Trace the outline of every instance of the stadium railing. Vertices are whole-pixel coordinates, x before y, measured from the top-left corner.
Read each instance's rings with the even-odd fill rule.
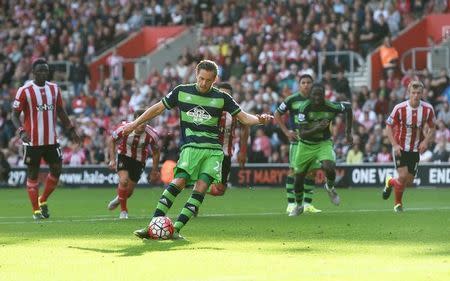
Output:
[[[322,80],[324,69],[324,65],[327,57],[337,56],[341,56],[347,60],[348,64],[348,69],[346,69],[346,76],[349,80],[351,87],[355,87],[356,78],[363,76],[366,68],[364,58],[360,54],[353,51],[323,51],[318,53],[317,67],[318,71],[318,81]],[[335,78],[337,77],[337,73],[332,73],[332,77]]]
[[[421,53],[426,53],[427,57],[427,67],[433,75],[437,75],[441,68],[449,69],[450,65],[450,47],[441,46],[437,47],[418,47],[412,48],[407,51],[401,55],[400,62],[401,70],[404,75],[407,71],[411,69],[415,73],[421,73],[423,69],[418,66],[417,61],[418,61],[417,56],[422,55]],[[407,66],[410,59],[410,69]]]

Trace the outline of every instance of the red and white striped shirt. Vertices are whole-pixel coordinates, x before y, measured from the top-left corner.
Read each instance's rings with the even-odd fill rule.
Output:
[[[58,143],[56,129],[57,107],[63,108],[62,97],[59,87],[54,83],[48,82],[47,81],[43,87],[38,86],[32,81],[28,81],[18,90],[13,105],[14,110],[18,112],[24,112],[24,129],[29,134],[31,141],[30,145],[35,146],[52,145]]]
[[[219,141],[223,146],[224,155],[227,156],[232,156],[233,152],[233,143],[234,133],[237,121],[237,119],[232,117],[229,113],[224,111],[222,114],[219,125]]]
[[[144,132],[140,134],[136,134],[134,130],[130,135],[124,136],[123,131],[125,125],[129,123],[123,121],[118,128],[111,133],[112,137],[118,144],[118,153],[124,155],[141,162],[144,163],[149,153],[149,145],[153,149],[158,149],[158,145],[159,137],[158,133],[150,126],[146,125]]]
[[[395,106],[392,112],[386,121],[386,124],[394,128],[394,137],[398,143],[402,148],[403,151],[413,152],[417,152],[420,142],[424,139],[423,130],[424,125],[427,124],[431,128],[435,128],[435,115],[433,107],[428,102],[420,101],[418,108],[412,108],[407,100]]]

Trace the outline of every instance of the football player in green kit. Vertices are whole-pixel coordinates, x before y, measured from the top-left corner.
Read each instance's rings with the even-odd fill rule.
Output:
[[[340,199],[334,187],[336,174],[335,169],[336,156],[333,148],[330,127],[337,114],[341,113],[345,113],[346,117],[346,140],[348,144],[352,144],[352,129],[353,115],[350,103],[332,102],[325,100],[325,87],[321,84],[314,84],[308,99],[300,104],[298,110],[299,140],[296,159],[294,164],[295,176],[295,191],[299,193],[303,191],[303,185],[308,169],[319,163],[324,171],[326,176],[326,180],[325,187],[332,203],[339,206]],[[291,211],[290,215],[294,216],[298,215],[304,211],[304,207],[298,205]]]
[[[212,86],[217,79],[218,67],[215,62],[208,60],[203,60],[196,66],[196,83],[177,86],[159,102],[149,108],[138,118],[126,126],[124,131],[130,133],[139,125],[146,122],[168,110],[178,107],[180,114],[181,146],[180,156],[174,171],[174,178],[162,194],[157,204],[153,217],[165,216],[179,193],[190,183],[194,182],[194,187],[191,195],[182,209],[174,225],[175,230],[172,239],[183,239],[179,232],[197,211],[201,205],[210,184],[221,182],[222,161],[224,156],[222,145],[219,140],[219,123],[223,110],[234,116],[244,125],[252,125],[265,124],[272,120],[273,116],[267,114],[253,115],[243,111],[230,95]],[[141,239],[149,238],[148,228],[135,230],[134,234]]]
[[[300,77],[300,91],[286,98],[279,106],[274,114],[275,119],[279,125],[281,130],[290,141],[289,156],[289,173],[286,179],[286,192],[288,204],[285,213],[290,214],[293,209],[299,204],[304,206],[304,211],[306,212],[317,213],[322,211],[312,206],[312,199],[315,183],[315,170],[320,169],[320,165],[316,165],[310,168],[308,175],[304,181],[304,192],[298,193],[294,192],[294,164],[296,161],[299,135],[298,137],[298,129],[294,130],[290,130],[282,120],[282,116],[289,111],[290,122],[292,127],[298,127],[298,108],[302,101],[307,100],[313,83],[313,79],[309,74],[305,74]]]

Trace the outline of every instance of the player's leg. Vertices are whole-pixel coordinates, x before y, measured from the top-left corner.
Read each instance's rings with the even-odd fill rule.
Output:
[[[142,163],[136,160],[125,156],[125,170],[119,170],[118,174],[119,174],[118,200],[121,206],[121,211],[119,217],[121,219],[128,219],[128,214],[127,201],[134,189],[134,187],[139,180],[142,174],[144,166],[143,167]]]
[[[41,211],[43,216],[47,218],[50,216],[47,201],[50,196],[56,188],[59,180],[60,175],[62,171],[62,155],[61,150],[59,144],[53,145],[43,147],[42,150],[44,160],[48,163],[49,167],[49,174],[48,174],[45,182],[45,186],[44,190],[42,194],[39,198],[39,203]]]
[[[419,153],[415,152],[406,152],[402,151],[400,156],[396,156],[394,152],[394,163],[397,170],[398,176],[397,178],[387,177],[385,187],[383,191],[383,199],[388,199],[393,187],[394,191],[395,199],[394,207],[394,211],[398,212],[403,211],[403,204],[402,200],[405,187],[412,185],[413,181],[418,169],[418,165],[420,157]]]
[[[336,205],[339,205],[340,201],[340,198],[335,189],[334,184],[335,186],[336,170],[335,172],[336,167],[335,163],[336,159],[335,153],[333,149],[333,145],[330,139],[322,142],[317,146],[315,147],[316,151],[317,160],[321,163],[321,166],[326,176],[326,180],[325,187],[329,196],[331,202]]]
[[[180,238],[179,231],[184,227],[194,214],[198,213],[199,208],[203,202],[206,192],[213,179],[212,177],[202,172],[199,177],[195,184],[192,192],[190,197],[182,209],[174,225],[175,230],[174,237],[176,239]]]
[[[301,198],[301,200],[303,199],[304,185],[304,181],[306,173],[300,170],[296,169],[295,171],[294,188],[294,193],[296,194],[297,198]],[[297,216],[303,213],[304,208],[300,201],[297,205],[296,203],[293,208],[289,211],[288,216]]]
[[[174,178],[163,192],[157,204],[155,212],[153,214],[152,218],[159,216],[165,216],[169,210],[176,198],[185,186],[187,181],[189,180],[189,175],[184,170],[176,168]],[[144,228],[133,231],[134,235],[142,239],[149,239],[148,229],[148,225]]]
[[[32,206],[33,216],[35,220],[43,219],[44,218],[39,207],[38,196],[39,198],[39,187],[38,174],[39,174],[41,155],[42,157],[41,151],[39,147],[24,146],[24,162],[27,166],[27,180],[26,184],[28,196]]]
[[[285,183],[287,203],[286,213],[289,214],[292,210],[297,205],[296,200],[298,201],[302,201],[303,197],[303,193],[296,193],[294,190],[294,185],[295,177],[294,166],[296,162],[296,159],[298,147],[298,143],[291,143],[289,149],[289,172],[286,178],[286,183]]]
[[[302,203],[304,199],[304,184],[307,173],[317,160],[316,159],[314,145],[308,144],[300,141],[297,146],[295,155],[293,155],[291,165],[294,169],[295,173],[294,186],[294,192],[297,204],[289,213],[289,216],[296,216],[304,211],[303,205]]]
[[[127,188],[130,181],[129,176],[129,171],[127,170],[118,170],[119,183],[116,191],[117,193],[117,200],[120,206],[120,211],[119,218],[123,218],[124,219],[128,218],[128,211],[127,206],[128,192]]]
[[[315,182],[316,174],[318,170],[320,167],[315,167],[315,164],[308,172],[305,178],[304,183],[304,198],[303,202],[304,208],[304,212],[313,213],[318,213],[322,211],[318,209],[312,204],[313,200],[313,196],[315,187]]]
[[[202,203],[209,185],[214,182],[218,182],[222,180],[222,172],[223,152],[220,150],[214,151],[202,149],[193,149],[194,151],[192,159],[196,158],[197,161],[190,163],[198,163],[198,172],[191,175],[196,181],[194,188],[190,197],[181,211],[174,225],[175,231],[175,239],[179,235],[179,231],[184,227],[192,216],[197,213]]]
[[[27,167],[27,181],[26,183],[28,196],[32,206],[33,216],[33,218],[37,220],[39,219],[43,219],[42,213],[40,209],[38,200],[39,194],[39,183],[38,178],[39,168],[39,164],[35,163],[33,164],[29,164]]]
[[[224,156],[222,164],[222,178],[220,183],[212,183],[208,189],[207,193],[213,196],[223,196],[228,186],[228,178],[230,173],[231,167],[231,157],[229,156]]]

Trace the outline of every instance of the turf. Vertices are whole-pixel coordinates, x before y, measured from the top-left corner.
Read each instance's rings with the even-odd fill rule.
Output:
[[[324,211],[320,214],[305,214],[298,217],[287,217],[284,213],[286,207],[283,189],[231,189],[221,198],[206,197],[198,218],[192,219],[181,233],[190,241],[139,241],[131,232],[146,225],[162,189],[137,189],[129,204],[130,219],[122,222],[117,219],[118,211],[106,211],[106,205],[114,193],[113,189],[61,189],[56,191],[49,200],[51,218],[41,223],[32,222],[29,202],[25,190],[0,189],[0,280],[171,280],[221,280],[370,280],[450,280],[450,189],[409,189],[405,195],[405,213],[397,214],[392,211],[392,199],[384,202],[378,189],[353,189],[341,190],[342,204],[338,207],[331,205],[325,192],[318,190],[315,196],[315,205]],[[190,192],[183,191],[168,216],[175,218]]]

